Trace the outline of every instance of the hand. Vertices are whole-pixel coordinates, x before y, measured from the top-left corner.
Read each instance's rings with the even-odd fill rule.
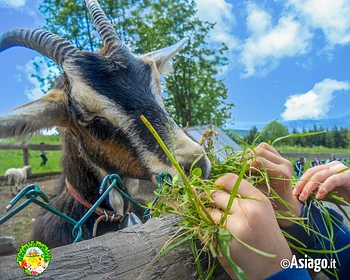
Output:
[[[297,198],[293,195],[292,188],[292,165],[290,161],[284,158],[271,146],[266,143],[260,143],[254,151],[255,156],[250,165],[263,171],[266,170],[270,179],[270,187],[273,188],[280,197],[285,203],[283,203],[278,199],[273,199],[272,201],[275,210],[282,211],[292,211],[298,218],[301,213],[301,205]],[[278,219],[278,222],[281,227],[288,227],[293,225],[294,223],[287,220]],[[264,184],[258,184],[257,187],[262,190],[268,193],[268,189],[266,183]]]
[[[277,258],[269,258],[252,251],[240,243],[233,237],[229,243],[231,259],[246,273],[248,279],[264,279],[272,275],[281,270],[280,261],[286,258],[290,260],[292,255],[289,247],[279,227],[271,204],[267,197],[255,187],[243,179],[237,192],[242,198],[235,198],[226,221],[225,226],[239,239],[253,247],[270,254],[275,254]],[[229,192],[233,189],[238,176],[230,173],[217,179],[215,184],[223,187],[224,191],[213,191],[211,197],[215,206],[219,209],[215,209],[210,213],[215,222],[219,222],[226,208],[230,196]],[[226,258],[222,257],[219,260],[226,271],[233,280],[235,278],[235,274]]]
[[[314,191],[317,190],[316,194],[316,198],[320,200],[325,198],[330,191],[334,191],[336,195],[344,198],[348,202],[350,202],[350,172],[349,168],[342,163],[338,161],[334,161],[327,164],[323,165],[316,166],[307,170],[300,179],[297,183],[295,188],[293,192],[294,195],[299,196],[299,200],[302,201],[307,200]],[[344,171],[347,167],[348,169]]]

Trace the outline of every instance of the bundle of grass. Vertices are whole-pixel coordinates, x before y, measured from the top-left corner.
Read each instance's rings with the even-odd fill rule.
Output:
[[[212,163],[212,171],[211,178],[207,180],[201,179],[201,170],[193,167],[187,177],[181,168],[148,121],[144,117],[140,117],[154,136],[177,170],[180,177],[175,176],[170,180],[165,180],[161,189],[157,194],[157,203],[150,204],[152,216],[160,216],[172,214],[182,217],[179,233],[170,240],[159,255],[160,257],[175,247],[189,241],[197,266],[199,279],[210,279],[217,265],[216,256],[223,256],[227,258],[238,279],[247,279],[245,274],[235,263],[230,256],[229,241],[233,238],[251,250],[268,258],[277,257],[253,247],[241,240],[224,226],[234,199],[241,198],[237,192],[243,179],[260,189],[273,202],[284,206],[285,211],[275,211],[276,218],[282,220],[302,226],[306,232],[314,234],[320,241],[328,240],[332,246],[317,251],[308,249],[303,243],[282,230],[282,232],[288,241],[289,246],[306,258],[312,258],[312,253],[335,254],[340,251],[332,247],[334,220],[338,218],[332,216],[323,202],[311,197],[310,202],[304,208],[308,211],[308,206],[312,203],[321,210],[325,217],[324,221],[325,225],[329,230],[326,237],[310,227],[310,223],[305,223],[305,218],[297,217],[292,210],[292,206],[280,196],[271,185],[271,181],[282,180],[288,180],[294,185],[294,180],[281,175],[272,176],[270,170],[264,166],[264,162],[256,153],[258,137],[251,146],[246,143],[243,151],[237,152],[230,147],[222,148],[226,155],[225,159],[219,162],[212,148],[212,138],[204,139],[207,151]],[[238,178],[230,194],[230,198],[219,223],[215,222],[210,213],[214,206],[211,197],[212,192],[216,190],[222,190],[222,186],[215,184],[215,180],[228,173],[238,174]],[[347,204],[343,199],[332,193],[328,196],[333,200],[342,212],[346,214],[340,204]],[[207,253],[210,259],[208,267],[203,268],[200,261],[200,257],[203,253]],[[337,279],[337,271],[335,269],[327,271]],[[311,210],[307,219],[312,222]],[[206,133],[210,136],[215,136],[215,133]],[[275,140],[272,144],[282,139]],[[243,199],[255,199],[249,197]]]

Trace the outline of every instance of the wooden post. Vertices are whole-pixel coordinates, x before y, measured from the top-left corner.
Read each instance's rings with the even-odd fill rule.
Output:
[[[29,165],[29,155],[28,146],[28,142],[24,141],[22,144],[23,148],[23,152],[24,166]]]

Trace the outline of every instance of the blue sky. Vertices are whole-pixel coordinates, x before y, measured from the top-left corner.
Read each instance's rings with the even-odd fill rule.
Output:
[[[221,74],[228,88],[228,101],[236,104],[232,112],[234,122],[233,129],[248,129],[253,125],[263,125],[275,119],[282,121],[316,119],[320,120],[343,115],[350,116],[350,0],[287,0],[253,1],[197,0],[198,14],[201,19],[217,23],[209,39],[213,49],[218,43],[225,42],[229,47],[230,51],[229,55],[230,63]],[[39,55],[35,51],[18,47],[6,51],[0,54],[1,99],[0,106],[0,114],[5,114],[9,110],[39,97],[42,93],[37,82],[31,76],[34,72],[31,60]],[[43,25],[43,18],[38,9],[39,0],[0,0],[0,34],[13,28],[35,28]],[[48,68],[42,67],[41,76],[47,75]]]

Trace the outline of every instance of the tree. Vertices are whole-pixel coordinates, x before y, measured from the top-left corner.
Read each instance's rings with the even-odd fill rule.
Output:
[[[259,132],[257,127],[255,126],[253,126],[249,131],[249,132],[244,138],[244,139],[248,144],[252,144],[255,138],[258,136]]]
[[[338,148],[347,148],[347,147],[349,143],[347,139],[347,134],[348,130],[345,128],[338,129],[336,126],[331,130],[331,134],[333,139],[334,145],[333,147]]]
[[[261,137],[261,142],[265,142],[272,141],[280,137],[285,136],[290,134],[288,128],[284,125],[275,121],[269,123],[265,129],[263,131]],[[280,141],[275,144],[278,145],[283,144],[287,145],[292,143],[292,141],[289,137],[285,139]]]
[[[196,7],[194,1],[173,0],[169,1],[143,1],[154,12],[145,14],[146,21],[140,21],[137,27],[140,37],[138,44],[138,51],[145,52],[149,47],[149,41],[153,42],[155,49],[162,48],[168,45],[173,44],[186,36],[189,40],[181,54],[175,57],[173,67],[173,74],[165,79],[165,104],[170,114],[174,117],[175,121],[183,126],[187,125],[201,125],[211,123],[221,126],[230,116],[230,110],[234,105],[226,102],[227,96],[227,89],[222,80],[216,79],[219,73],[219,69],[228,64],[227,55],[228,48],[223,44],[219,46],[214,50],[208,47],[208,39],[210,30],[214,27],[214,24],[203,22],[196,17]],[[134,13],[140,14],[140,10]]]
[[[194,1],[184,0],[159,1],[109,0],[100,0],[99,3],[114,26],[121,39],[130,44],[135,53],[144,53],[173,44],[185,37],[190,38],[183,51],[174,58],[173,69],[173,75],[165,78],[164,82],[165,88],[164,93],[165,105],[169,113],[179,125],[200,125],[212,123],[221,126],[232,116],[230,110],[234,105],[227,102],[227,89],[222,80],[218,79],[220,69],[228,63],[227,57],[228,47],[222,44],[214,49],[208,47],[209,32],[215,24],[201,21],[196,16],[196,7]],[[51,0],[44,0],[39,9],[45,17],[45,28],[67,39],[79,48],[96,52],[100,45],[100,41],[93,27],[83,0],[67,0],[63,1]]]
[[[293,144],[296,146],[304,146],[305,142],[306,141],[302,141],[305,140],[301,137],[295,137],[291,138],[293,139]],[[295,127],[292,132],[292,134],[298,134],[300,133]]]

